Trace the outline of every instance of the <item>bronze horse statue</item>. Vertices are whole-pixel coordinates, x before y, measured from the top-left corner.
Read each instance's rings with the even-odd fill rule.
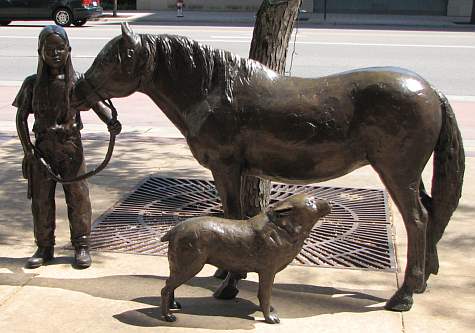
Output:
[[[127,96],[137,91],[148,95],[184,135],[191,151],[200,164],[211,170],[227,218],[241,219],[240,192],[242,175],[257,176],[281,182],[303,184],[323,181],[344,175],[369,163],[378,174],[402,215],[408,235],[407,265],[403,284],[386,304],[386,309],[406,312],[412,305],[414,292],[424,292],[429,274],[436,274],[439,266],[436,245],[458,204],[462,188],[464,168],[464,154],[461,136],[452,109],[444,95],[415,73],[400,68],[384,67],[360,69],[314,79],[281,76],[259,63],[179,36],[142,34],[134,34],[127,24],[122,24],[122,34],[107,43],[77,86],[77,93],[91,104],[103,99]],[[434,168],[431,197],[425,191],[420,174],[434,152]],[[235,278],[228,278],[221,290],[224,295],[231,290],[231,297],[236,296]]]

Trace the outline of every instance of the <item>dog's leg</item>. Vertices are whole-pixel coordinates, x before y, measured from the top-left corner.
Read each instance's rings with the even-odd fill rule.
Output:
[[[280,322],[278,315],[271,306],[270,302],[271,298],[272,289],[275,273],[273,272],[259,272],[259,284],[258,297],[260,304],[261,309],[263,313],[265,320],[268,323],[275,324]]]
[[[176,309],[180,309],[181,305],[174,300],[174,290],[181,285],[199,273],[204,266],[205,262],[200,260],[194,260],[185,254],[184,256],[190,259],[188,264],[183,263],[180,265],[175,264],[177,263],[170,262],[170,277],[166,281],[166,285],[161,291],[161,313],[162,317],[165,321],[172,322],[176,321],[176,317],[170,312],[170,308]]]
[[[172,301],[173,293],[174,293],[172,288],[169,284],[169,282],[170,278],[166,280],[166,285],[161,291],[161,315],[164,320],[169,322],[173,322],[176,321],[176,317],[172,314],[170,312],[170,306]]]

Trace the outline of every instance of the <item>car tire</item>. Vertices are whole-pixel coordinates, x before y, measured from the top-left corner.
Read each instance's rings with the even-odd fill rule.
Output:
[[[6,26],[12,22],[13,21],[8,21],[2,20],[4,21],[0,21],[0,26]]]
[[[53,19],[57,25],[64,27],[66,27],[70,26],[73,21],[73,17],[71,12],[69,9],[65,8],[60,8],[55,11],[53,15]]]
[[[78,27],[80,27],[84,25],[86,25],[84,24],[88,21],[86,20],[76,20],[78,21],[74,21],[73,24],[74,25]]]

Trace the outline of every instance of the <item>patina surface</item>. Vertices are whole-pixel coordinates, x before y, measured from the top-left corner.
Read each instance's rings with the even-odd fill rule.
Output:
[[[288,183],[313,183],[341,176],[369,163],[379,175],[402,215],[408,234],[408,251],[404,282],[387,304],[388,309],[402,311],[411,309],[413,291],[423,292],[429,275],[438,273],[437,244],[460,198],[464,171],[464,154],[461,136],[452,110],[445,96],[418,75],[400,68],[386,67],[360,69],[314,79],[281,76],[257,62],[239,57],[226,51],[214,49],[181,36],[136,34],[125,24],[120,35],[107,43],[77,86],[77,93],[88,101],[83,109],[99,100],[90,87],[94,87],[104,98],[125,97],[136,91],[147,94],[184,135],[195,158],[212,172],[227,218],[241,219],[240,189],[242,176],[251,175]],[[424,191],[420,173],[434,152],[434,172],[431,197]],[[237,295],[236,279],[230,278],[217,293],[218,297],[228,298]]]
[[[169,311],[170,307],[181,307],[174,300],[174,290],[200,272],[205,264],[211,264],[222,269],[238,273],[257,272],[259,276],[259,284],[258,297],[266,322],[271,323],[279,323],[279,317],[270,304],[271,294],[275,274],[285,268],[300,251],[312,228],[320,218],[330,213],[330,206],[328,202],[303,195],[295,195],[278,204],[274,207],[248,220],[231,220],[214,217],[199,217],[186,220],[180,223],[163,236],[161,240],[169,242],[168,255],[170,270],[170,276],[161,292],[161,309],[162,317],[168,321],[175,321],[176,317]]]
[[[17,109],[17,129],[24,153],[22,168],[24,178],[28,179],[28,197],[32,199],[32,209],[35,241],[38,247],[37,251],[26,263],[27,268],[36,268],[53,259],[55,239],[55,191],[58,178],[51,178],[45,164],[60,178],[72,179],[86,172],[86,168],[80,133],[82,126],[79,110],[70,106],[75,98],[73,87],[79,75],[74,71],[71,59],[71,49],[68,37],[64,29],[54,24],[42,29],[38,42],[38,62],[37,73],[26,78],[13,104]],[[89,252],[89,241],[91,229],[91,206],[87,181],[83,178],[78,181],[63,184],[71,233],[71,241],[75,249],[74,265],[80,268],[87,268],[92,264]],[[111,118],[110,110],[98,101],[91,106],[101,119],[109,125],[109,130],[117,134],[120,132],[121,126],[117,120]],[[35,144],[31,142],[27,119],[32,113],[35,119],[33,129],[35,136]]]

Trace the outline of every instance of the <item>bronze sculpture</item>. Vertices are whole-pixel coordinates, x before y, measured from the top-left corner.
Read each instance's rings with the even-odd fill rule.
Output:
[[[37,73],[26,78],[13,104],[17,109],[17,131],[25,154],[22,167],[23,175],[28,181],[28,197],[32,199],[32,208],[35,239],[38,249],[26,263],[26,268],[37,268],[51,260],[54,255],[55,206],[54,195],[57,181],[50,177],[40,158],[47,159],[55,173],[65,178],[72,178],[85,173],[86,167],[84,160],[80,131],[82,124],[79,111],[71,107],[74,102],[73,87],[79,75],[73,69],[70,55],[71,49],[67,35],[64,29],[56,25],[52,25],[44,27],[39,35],[38,48],[38,64]],[[75,249],[74,265],[79,268],[88,268],[92,263],[89,251],[89,239],[91,228],[91,206],[87,181],[81,180],[63,185],[68,211],[71,234],[71,241]],[[117,134],[122,130],[120,123],[112,118],[110,110],[102,103],[98,102],[91,107],[108,126],[110,132]],[[34,145],[30,139],[27,119],[30,114],[34,114],[35,120],[33,130],[36,139]]]
[[[313,183],[339,177],[369,163],[379,175],[402,215],[408,234],[408,251],[404,282],[386,305],[387,310],[406,311],[412,307],[414,292],[424,292],[429,274],[438,274],[438,260],[436,246],[458,204],[461,193],[464,169],[464,151],[461,137],[453,111],[445,96],[415,73],[399,68],[388,67],[360,69],[315,79],[309,79],[281,76],[257,62],[239,57],[225,51],[205,46],[184,37],[165,35],[136,34],[124,23],[122,34],[106,44],[76,88],[87,104],[79,107],[85,108],[101,99],[97,93],[106,98],[124,97],[138,91],[148,95],[184,135],[194,157],[204,166],[211,169],[227,218],[241,219],[240,188],[242,175],[251,175],[289,183]],[[434,170],[431,197],[426,193],[420,175],[433,152]],[[237,275],[229,276],[217,292],[219,298],[233,298],[237,293]]]
[[[174,290],[200,272],[205,264],[210,264],[226,270],[242,273],[251,272],[257,272],[259,276],[259,286],[258,297],[265,321],[272,324],[281,321],[270,303],[273,282],[276,273],[284,269],[300,251],[312,228],[319,219],[330,213],[330,204],[326,201],[320,200],[300,194],[291,197],[277,204],[272,208],[248,220],[230,220],[213,217],[197,217],[186,220],[178,224],[162,237],[161,241],[168,241],[168,255],[170,270],[170,276],[161,292],[161,313],[164,320],[175,322],[176,318],[168,309],[181,307],[174,299]]]

